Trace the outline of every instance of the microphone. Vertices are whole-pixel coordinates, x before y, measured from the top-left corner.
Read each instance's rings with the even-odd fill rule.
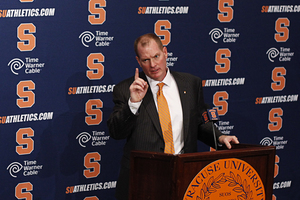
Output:
[[[204,123],[206,123],[210,121],[211,123],[212,121],[212,127],[214,139],[215,146],[215,150],[217,150],[217,141],[216,136],[214,123],[218,121],[220,120],[218,119],[220,119],[218,114],[217,109],[209,109],[209,106],[206,104],[205,103],[206,110],[207,111],[203,112],[202,116]]]
[[[216,122],[220,120],[217,109],[207,109],[208,116],[209,120],[215,123]]]

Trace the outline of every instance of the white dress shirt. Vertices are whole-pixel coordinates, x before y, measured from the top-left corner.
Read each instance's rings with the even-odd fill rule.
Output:
[[[168,68],[167,74],[163,81],[160,81],[165,84],[163,87],[163,93],[167,101],[169,108],[171,119],[173,136],[173,140],[174,144],[175,154],[180,154],[182,150],[184,145],[183,138],[183,118],[181,102],[178,89],[176,82],[174,78],[171,74],[169,69]],[[147,76],[146,75],[150,87],[152,92],[156,107],[157,109],[157,93],[159,89],[160,88],[156,85],[161,82],[152,79]],[[132,103],[129,98],[128,104],[131,110],[134,114],[136,114],[142,102]]]

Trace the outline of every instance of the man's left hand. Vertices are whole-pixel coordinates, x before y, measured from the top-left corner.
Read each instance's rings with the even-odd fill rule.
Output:
[[[218,140],[220,140],[218,141],[222,144],[225,144],[228,149],[231,149],[232,148],[231,143],[234,144],[239,144],[238,138],[235,136],[233,136],[221,135]]]

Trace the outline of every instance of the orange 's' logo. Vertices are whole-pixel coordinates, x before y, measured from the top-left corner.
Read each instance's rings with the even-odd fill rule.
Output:
[[[229,159],[223,159],[215,161],[211,163],[201,170],[194,178],[187,189],[183,199],[186,200],[198,199],[196,200],[219,199],[223,198],[226,199],[246,199],[244,200],[256,199],[265,200],[265,191],[263,183],[255,169],[245,161],[234,158]]]
[[[100,80],[104,75],[104,67],[102,63],[100,62],[104,62],[104,55],[101,53],[91,53],[87,58],[87,66],[90,70],[89,69],[86,73],[86,76],[91,80]]]
[[[24,183],[19,183],[15,188],[15,197],[18,199],[32,200],[33,199],[33,195],[32,195],[31,191],[33,191],[33,185],[29,182],[22,182]]]
[[[157,36],[158,35],[160,37],[163,45],[166,46],[171,42],[171,32],[169,31],[171,28],[171,22],[168,20],[158,20],[155,24],[155,30],[154,30]]]
[[[93,25],[102,25],[106,20],[106,10],[102,7],[106,7],[106,0],[90,0],[89,3],[88,9],[91,14],[91,15],[88,16],[88,21]]]
[[[269,119],[270,123],[268,124],[268,128],[270,132],[272,132],[279,131],[283,126],[283,118],[282,120],[283,113],[283,109],[279,107],[280,108],[272,108],[269,113]]]
[[[233,18],[233,15],[234,11],[232,7],[233,5],[234,7],[234,0],[219,0],[218,7],[218,9],[220,12],[217,17],[220,22],[222,23],[227,22],[231,22]]]
[[[97,177],[100,173],[101,166],[100,165],[98,161],[102,160],[101,159],[101,155],[97,152],[90,152],[92,153],[87,153],[85,157],[84,158],[84,165],[86,168],[83,172],[84,176],[87,178],[93,178]]]
[[[31,90],[35,90],[35,83],[31,80],[27,80],[23,81],[20,81],[17,86],[17,95],[21,98],[17,99],[16,104],[17,104],[19,108],[31,108],[35,103],[35,93]]]
[[[281,91],[285,88],[286,82],[285,76],[287,72],[288,71],[284,68],[286,67],[275,67],[272,72],[272,80],[275,81],[271,83],[271,87],[273,91]]]
[[[213,108],[216,109],[217,109],[218,113],[220,116],[224,116],[228,111],[228,104],[227,100],[229,99],[229,94],[225,91],[219,91],[215,93],[213,97],[213,103],[216,107]]]
[[[36,34],[36,27],[34,24],[30,23],[23,23],[22,25],[21,23],[17,29],[17,37],[18,37],[20,41],[18,42],[17,43],[17,47],[21,52],[28,51],[33,51],[33,50],[36,46],[36,38],[34,34],[35,32]]]
[[[103,102],[99,99],[91,99],[87,101],[85,111],[86,109],[86,114],[89,115],[85,117],[85,121],[87,125],[91,126],[92,125],[98,125],[102,122],[103,116],[103,114],[100,108],[103,108]]]
[[[277,42],[286,42],[289,38],[289,28],[288,28],[290,25],[290,20],[287,18],[278,18],[275,23],[275,29],[277,33],[275,33],[274,37]]]
[[[227,48],[220,48],[222,49],[218,49],[215,55],[215,60],[218,64],[219,65],[215,65],[215,71],[219,74],[221,74],[228,73],[231,67],[231,62],[229,58],[231,57],[231,51]]]

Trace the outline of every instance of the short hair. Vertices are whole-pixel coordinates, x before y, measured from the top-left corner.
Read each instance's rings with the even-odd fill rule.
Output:
[[[134,43],[134,50],[136,54],[137,57],[139,57],[138,50],[138,45],[141,44],[143,48],[144,47],[147,45],[149,45],[150,41],[153,40],[155,41],[160,49],[163,50],[163,45],[160,38],[155,34],[153,33],[148,33],[146,34],[145,34],[137,38]]]

